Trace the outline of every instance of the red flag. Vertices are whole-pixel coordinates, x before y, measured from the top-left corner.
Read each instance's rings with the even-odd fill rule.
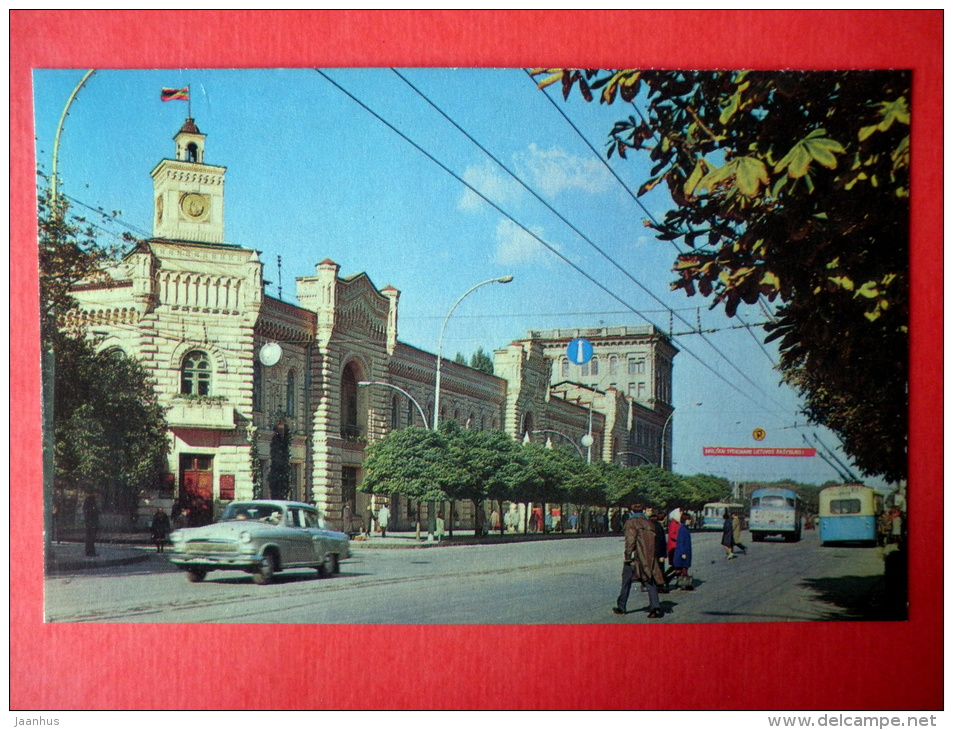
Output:
[[[189,101],[189,87],[187,86],[180,89],[166,88],[162,88],[161,93],[161,101],[180,100]]]

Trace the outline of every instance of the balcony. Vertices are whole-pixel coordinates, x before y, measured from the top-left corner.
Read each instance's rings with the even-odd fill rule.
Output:
[[[358,425],[352,424],[347,424],[341,426],[341,437],[344,442],[344,447],[351,450],[361,450],[366,446],[367,440],[364,428]]]
[[[203,429],[234,429],[234,407],[222,399],[214,397],[190,397],[186,396],[174,399],[166,415],[166,420],[171,427]]]

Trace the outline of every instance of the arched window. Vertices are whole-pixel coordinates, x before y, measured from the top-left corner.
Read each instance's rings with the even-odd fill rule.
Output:
[[[296,417],[297,404],[296,403],[296,376],[294,370],[290,370],[287,375],[286,386],[286,400],[285,409],[288,416],[292,418]]]
[[[618,357],[614,355],[609,357],[609,374],[613,375],[617,374],[618,362]]]
[[[528,435],[530,440],[532,440],[532,435],[534,428],[534,419],[532,413],[528,412],[523,415],[523,427],[521,437],[521,439],[526,437]]]
[[[181,382],[180,393],[201,396],[206,396],[210,394],[212,376],[211,363],[208,355],[204,352],[196,350],[188,353],[183,360],[181,372]]]
[[[570,363],[568,358],[562,357],[560,363],[561,361],[561,377],[569,377],[570,371]]]
[[[395,394],[392,398],[391,421],[391,430],[397,430],[400,426],[400,398]]]
[[[364,430],[359,407],[359,389],[357,383],[362,379],[358,363],[352,361],[345,367],[341,381],[341,396],[342,400],[341,415],[342,436],[347,440],[353,441],[364,436]]]
[[[599,374],[599,358],[596,356],[592,356],[590,363],[590,374],[594,376]]]

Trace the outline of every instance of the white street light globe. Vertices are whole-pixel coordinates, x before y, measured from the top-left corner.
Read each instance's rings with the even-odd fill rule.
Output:
[[[267,367],[273,366],[279,362],[282,356],[282,348],[277,343],[271,342],[262,346],[259,351],[259,360],[261,364]]]
[[[585,434],[580,440],[581,445],[585,448],[589,448],[593,445],[594,441],[593,437],[589,434]]]

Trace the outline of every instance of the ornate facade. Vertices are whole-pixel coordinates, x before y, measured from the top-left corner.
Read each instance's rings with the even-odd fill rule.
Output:
[[[290,497],[316,504],[334,524],[341,520],[346,503],[354,514],[362,514],[372,497],[359,492],[365,447],[395,428],[433,424],[436,356],[398,340],[399,291],[390,286],[380,289],[364,274],[342,277],[335,261],[320,261],[313,275],[297,278],[297,306],[266,295],[257,250],[224,242],[224,168],[204,163],[204,136],[190,118],[175,137],[175,158],[161,161],[153,171],[155,210],[152,238],[142,242],[102,279],[75,287],[81,318],[105,348],[118,348],[139,360],[153,377],[160,402],[167,409],[172,447],[164,492],[151,498],[189,502],[198,520],[209,520],[225,501],[270,495],[271,448],[276,433],[286,434],[291,467]],[[590,331],[600,363],[610,357],[637,353],[649,363],[646,380],[656,397],[643,399],[637,386],[588,377],[564,377],[560,358],[571,331],[535,332],[494,352],[495,376],[444,359],[442,366],[440,421],[454,420],[466,429],[502,429],[515,438],[543,442],[564,438],[578,444],[583,434],[593,434],[589,458],[615,460],[634,451],[635,435],[658,428],[670,414],[671,363],[676,351],[662,334],[633,327]],[[413,505],[392,503],[391,510],[398,529],[409,521]],[[642,459],[658,464],[658,443]],[[471,514],[460,509],[458,526],[468,527]]]

